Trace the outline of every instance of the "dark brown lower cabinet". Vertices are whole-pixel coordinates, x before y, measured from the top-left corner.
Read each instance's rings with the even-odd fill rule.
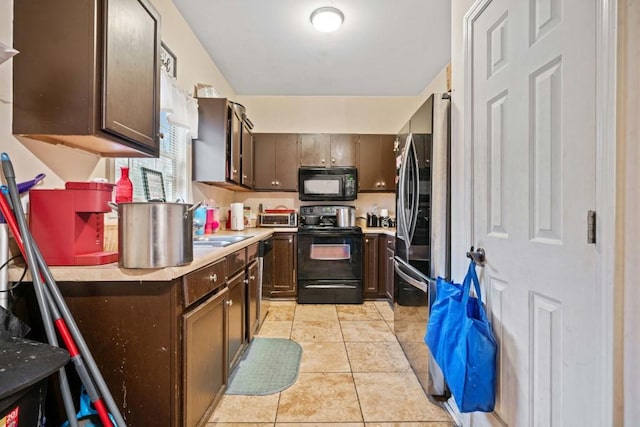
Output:
[[[184,356],[183,360],[184,378],[184,403],[185,413],[184,417],[186,426],[194,426],[206,423],[210,414],[211,404],[223,391],[226,383],[225,362],[225,346],[227,330],[227,311],[226,303],[228,299],[228,288],[224,287],[222,291],[212,296],[193,310],[183,316]]]
[[[183,408],[183,360],[185,353],[182,340],[182,321],[185,314],[183,307],[182,280],[178,279],[168,282],[68,282],[58,283],[65,300],[108,387],[128,426],[148,425],[151,419],[167,426],[186,426],[185,412]],[[37,313],[37,306],[29,311]],[[58,414],[64,414],[63,409],[59,408]]]
[[[386,235],[384,241],[383,239],[384,244],[380,244],[380,273],[381,287],[386,297],[390,302],[394,303],[394,267],[395,245],[395,237]]]
[[[247,315],[247,337],[248,341],[251,341],[259,325],[259,317],[258,315],[260,302],[258,298],[258,264],[256,260],[248,266],[246,282],[247,286],[247,303],[246,307]]]
[[[245,271],[243,270],[228,281],[227,285],[229,290],[228,303],[228,371],[229,373],[241,354],[246,342],[245,321],[245,300],[246,296],[245,289]]]
[[[379,253],[378,246],[379,238],[377,234],[365,234],[363,241],[363,268],[364,290],[364,299],[375,299],[379,297],[379,274],[378,276]]]
[[[365,299],[386,299],[393,303],[394,287],[394,267],[393,263],[394,255],[395,237],[383,234],[366,234],[364,241],[364,293]]]
[[[269,261],[265,260],[265,276],[270,281],[271,295],[274,298],[285,298],[296,297],[297,293],[296,259],[297,255],[296,242],[296,233],[274,233],[273,238],[273,249],[268,256],[272,257]],[[270,269],[267,271],[267,265]]]
[[[142,426],[151,423],[166,426],[204,426],[225,390],[230,369],[235,365],[246,344],[246,302],[245,265],[235,262],[234,254],[230,254],[231,261],[223,259],[171,281],[147,282],[59,282],[58,285],[112,395],[128,426]],[[33,327],[33,339],[44,339],[39,317],[32,314],[39,313],[31,285],[19,286],[26,315],[21,317]],[[65,419],[59,394],[51,399],[55,407],[48,417],[57,426]],[[239,265],[240,269],[231,279],[225,280],[227,268]],[[72,384],[72,392],[79,392],[79,384]]]

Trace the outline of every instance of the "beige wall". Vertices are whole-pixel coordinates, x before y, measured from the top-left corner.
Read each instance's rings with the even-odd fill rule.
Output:
[[[247,112],[255,126],[255,132],[283,132],[302,133],[306,132],[349,133],[396,133],[431,93],[446,91],[446,71],[444,68],[417,97],[334,97],[310,96],[288,97],[263,96],[257,97],[238,97],[238,101],[247,107]]]

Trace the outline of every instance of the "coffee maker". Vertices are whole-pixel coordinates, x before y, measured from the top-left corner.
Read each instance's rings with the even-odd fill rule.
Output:
[[[30,191],[29,216],[29,228],[47,264],[53,266],[99,265],[118,261],[118,252],[104,252],[104,213],[112,210],[107,204],[111,199],[114,184],[93,182],[67,182],[64,189],[39,189]]]

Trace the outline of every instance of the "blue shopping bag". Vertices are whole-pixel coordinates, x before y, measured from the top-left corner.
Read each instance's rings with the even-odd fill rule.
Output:
[[[481,291],[475,269],[475,264],[472,260],[462,285],[438,278],[436,286],[436,300],[432,305],[425,340],[441,370],[461,412],[483,411],[488,412],[493,410],[495,403],[495,374],[497,345],[481,299]],[[470,296],[472,281],[475,289],[476,297]]]

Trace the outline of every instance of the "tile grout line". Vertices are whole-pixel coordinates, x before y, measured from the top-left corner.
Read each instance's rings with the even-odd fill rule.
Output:
[[[338,315],[338,320],[343,341],[343,345],[344,349],[349,365],[349,372],[351,376],[356,397],[360,411],[362,422],[364,427],[366,424],[365,419],[360,398],[356,384],[356,381],[354,376],[353,369],[351,361],[344,337],[344,334],[342,330],[342,321]],[[337,307],[336,310],[337,312]]]

